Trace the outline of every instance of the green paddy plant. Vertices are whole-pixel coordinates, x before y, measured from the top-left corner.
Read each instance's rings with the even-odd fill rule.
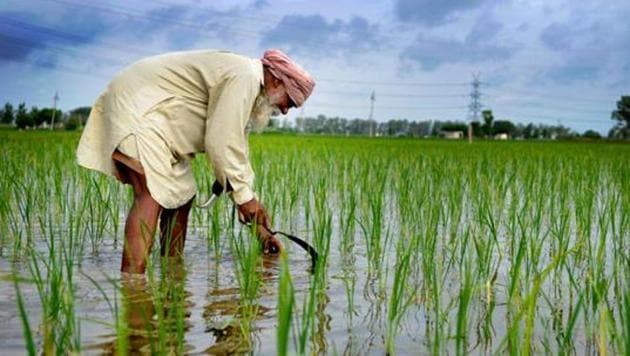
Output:
[[[221,209],[225,209],[225,207],[215,203],[211,210],[211,219],[209,231],[210,235],[210,241],[209,248],[211,247],[214,252],[214,256],[217,261],[221,258],[222,254],[221,243],[222,234],[221,225],[221,218],[220,220],[221,213]]]
[[[412,246],[417,245],[412,241],[407,241],[401,238],[399,239],[396,251],[396,259],[393,273],[394,275],[390,293],[387,311],[387,328],[385,342],[385,349],[387,354],[392,355],[396,355],[396,336],[400,328],[400,322],[412,300],[416,292],[408,290],[408,278],[411,268],[412,256],[414,252],[414,248],[407,248],[408,244]],[[415,240],[415,236],[410,239]]]
[[[50,229],[46,242],[47,251],[37,252],[33,247],[29,249],[29,266],[30,274],[39,296],[42,308],[42,319],[41,324],[43,345],[42,352],[46,354],[61,352],[62,350],[80,352],[80,325],[78,319],[75,315],[75,302],[73,278],[74,274],[74,255],[68,245]]]
[[[19,314],[22,324],[22,328],[24,336],[26,351],[29,356],[35,356],[37,352],[35,341],[28,317],[28,313],[24,304],[24,301],[19,285],[18,277],[14,271],[14,287],[16,295],[16,301]]]
[[[258,270],[261,259],[261,247],[255,232],[256,228],[254,224],[246,229],[246,234],[242,228],[238,233],[234,233],[230,240],[230,244],[233,257],[234,270],[239,287],[240,297],[239,316],[240,328],[248,349],[251,349],[252,343],[251,337],[252,327],[252,323],[258,314],[258,305],[256,301],[258,297],[259,288],[262,282]]]
[[[276,295],[260,297],[260,255],[256,239],[249,231],[226,228],[232,220],[227,198],[221,200],[210,210],[192,209],[185,261],[195,265],[205,257],[224,273],[215,273],[216,281],[237,289],[239,307],[230,323],[240,339],[250,339],[243,352],[267,351],[291,354],[331,353],[331,345],[348,344],[351,353],[391,353],[452,354],[465,353],[556,354],[589,353],[628,354],[630,309],[628,298],[630,212],[629,166],[630,146],[622,143],[479,141],[474,143],[434,140],[310,136],[302,134],[250,135],[252,164],[257,175],[256,190],[272,213],[276,227],[307,238],[321,255],[313,276],[300,269],[307,281],[285,274],[293,267],[281,264],[278,279],[278,332],[268,329],[261,307]],[[0,169],[8,174],[0,176],[0,267],[25,277],[7,290],[16,296],[15,316],[4,328],[29,324],[22,339],[8,341],[25,345],[24,352],[80,352],[93,349],[95,330],[127,335],[109,343],[117,352],[194,353],[185,342],[190,338],[194,346],[207,341],[189,333],[187,290],[207,272],[197,268],[178,285],[167,277],[169,264],[163,264],[155,248],[147,273],[147,306],[118,302],[122,288],[103,288],[107,296],[82,298],[87,278],[76,278],[77,267],[88,274],[95,269],[117,269],[121,223],[131,191],[114,180],[77,167],[73,159],[79,134],[63,132],[14,131],[0,129]],[[213,178],[206,158],[199,154],[192,165],[201,193],[208,192]],[[133,328],[126,317],[143,308],[148,323]],[[207,257],[195,248],[200,235],[207,240]],[[117,311],[104,316],[94,311],[109,303]],[[297,259],[302,252],[289,243],[287,252]],[[275,341],[264,345],[251,340],[254,336]],[[339,276],[339,283],[329,283],[331,276]],[[78,319],[79,311],[87,313],[87,319]]]
[[[315,200],[314,198],[315,210],[312,223],[313,229],[313,246],[319,255],[314,273],[318,278],[325,279],[329,253],[330,249],[331,237],[333,232],[332,225],[332,212],[328,204],[328,190],[326,178],[320,177],[314,192]]]
[[[379,273],[385,255],[383,252],[386,247],[389,235],[389,231],[385,231],[383,224],[384,211],[385,205],[385,189],[388,178],[387,166],[378,166],[382,169],[377,171],[371,181],[367,179],[362,183],[365,190],[367,204],[364,211],[361,226],[363,230],[369,265],[373,272]]]
[[[235,273],[238,282],[242,300],[242,303],[251,304],[256,300],[261,280],[258,274],[257,268],[260,262],[261,255],[260,250],[260,244],[255,236],[255,226],[248,227],[247,232],[243,234],[243,230],[233,236],[230,241],[235,265]]]
[[[314,330],[311,338],[313,347],[312,352],[316,354],[323,354],[328,352],[329,342],[327,339],[327,334],[330,330],[329,321],[329,315],[327,311],[327,308],[330,302],[330,298],[326,291],[327,290],[319,290],[317,294],[317,298],[315,312],[315,319],[316,321]]]
[[[353,320],[354,316],[358,315],[355,304],[355,298],[356,282],[357,276],[351,265],[344,268],[343,276],[341,277],[344,287],[346,297],[347,305],[348,324],[348,328],[349,332],[352,332]],[[354,259],[351,259],[351,262],[354,262]]]
[[[91,183],[84,197],[84,205],[90,218],[86,220],[87,231],[86,232],[90,239],[92,253],[96,254],[103,238],[106,227],[110,225],[109,218],[109,206],[111,203],[110,196],[106,196],[103,191],[103,185],[98,183],[96,178],[92,177]]]
[[[299,320],[296,320],[297,334],[297,353],[301,355],[306,354],[309,339],[314,333],[315,324],[316,306],[318,295],[320,292],[320,278],[313,275],[310,278],[310,287],[303,301]]]
[[[357,198],[355,189],[349,188],[345,193],[342,201],[339,222],[339,227],[341,238],[341,250],[345,253],[351,253],[354,246],[354,239],[355,225],[357,206]]]
[[[151,353],[169,353],[182,354],[185,349],[185,332],[187,328],[187,303],[185,285],[187,270],[180,256],[162,256],[158,249],[153,249],[146,268],[146,284],[143,278],[126,280],[122,287],[121,293],[126,300],[121,311],[125,317],[126,329],[131,335],[136,334],[146,335]]]
[[[16,240],[16,244],[14,244],[14,249],[21,251],[30,244],[34,236],[34,226],[33,221],[35,198],[35,191],[28,186],[25,182],[18,180],[12,181],[13,186],[12,193],[13,191],[13,196],[11,200],[15,203],[15,208],[19,214],[17,216],[19,223],[19,228],[25,231],[26,242],[22,241],[22,239]]]
[[[456,319],[456,331],[455,335],[456,351],[456,355],[463,355],[468,353],[467,349],[469,337],[469,329],[468,325],[470,320],[469,318],[470,306],[474,294],[475,284],[472,268],[472,263],[469,256],[466,260],[462,265],[460,269],[460,273],[461,279],[459,292],[458,305]]]
[[[278,325],[276,334],[277,342],[277,354],[283,356],[288,354],[289,341],[290,339],[294,307],[295,299],[295,293],[290,273],[288,258],[284,251],[281,256],[280,273],[278,285]]]
[[[114,349],[117,355],[127,355],[131,351],[129,348],[129,338],[130,334],[128,318],[124,317],[128,309],[132,309],[127,306],[128,302],[125,291],[129,290],[128,286],[144,277],[129,275],[123,276],[120,282],[103,274],[108,284],[112,286],[113,295],[104,288],[105,283],[99,283],[95,278],[84,272],[80,271],[81,276],[88,280],[100,294],[107,304],[113,323],[108,322],[105,320],[99,320],[90,318],[86,321],[102,325],[111,329],[116,336],[116,340],[114,344]],[[143,319],[145,322],[152,319],[152,315],[148,315]],[[120,294],[122,301],[119,306],[118,295]]]
[[[626,285],[626,286],[621,306],[619,314],[621,323],[621,340],[623,340],[623,344],[620,349],[627,355],[630,351],[630,286]]]

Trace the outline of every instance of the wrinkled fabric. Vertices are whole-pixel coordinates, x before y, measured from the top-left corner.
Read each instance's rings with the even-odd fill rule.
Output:
[[[143,59],[122,70],[110,83],[94,104],[77,148],[77,161],[82,166],[115,176],[116,169],[111,156],[114,151],[129,136],[133,135],[137,149],[137,156],[145,169],[148,189],[152,197],[162,206],[170,210],[186,204],[197,191],[189,161],[198,153],[205,152],[216,179],[225,187],[228,181],[234,190],[230,195],[235,204],[242,204],[255,197],[253,190],[254,174],[249,161],[248,136],[247,128],[256,98],[263,93],[263,67],[261,61],[227,52],[207,50],[169,53]]]
[[[275,49],[266,50],[261,61],[261,62],[268,67],[273,76],[281,80],[284,84],[288,95],[298,108],[302,105],[314,90],[315,82],[311,75],[303,69],[282,51]]]

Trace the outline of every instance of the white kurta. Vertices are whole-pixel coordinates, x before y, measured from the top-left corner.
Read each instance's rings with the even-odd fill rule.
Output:
[[[196,188],[189,161],[196,153],[206,152],[216,178],[226,187],[226,179],[234,190],[231,196],[235,203],[241,204],[255,197],[252,189],[254,176],[248,157],[247,127],[256,98],[262,94],[263,70],[261,61],[227,52],[207,50],[170,53],[140,60],[123,70],[112,80],[93,106],[77,150],[77,157],[79,165],[111,175],[115,175],[115,167],[111,155],[123,140],[133,134],[137,141],[138,157],[144,168],[150,195],[162,206],[170,209],[182,206],[194,196]]]

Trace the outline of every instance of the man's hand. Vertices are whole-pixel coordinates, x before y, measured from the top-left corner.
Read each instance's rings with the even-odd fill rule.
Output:
[[[251,200],[243,204],[238,206],[239,212],[239,220],[245,224],[256,224],[256,232],[263,249],[263,254],[279,254],[284,248],[283,243],[271,233],[271,221],[263,205],[254,198]]]
[[[266,228],[262,226],[257,226],[257,234],[262,246],[262,250],[265,255],[275,255],[279,253],[284,250],[284,246],[282,242],[277,238]]]
[[[269,229],[271,225],[271,221],[263,205],[255,198],[243,204],[238,206],[239,213],[239,220],[244,224],[255,224]]]

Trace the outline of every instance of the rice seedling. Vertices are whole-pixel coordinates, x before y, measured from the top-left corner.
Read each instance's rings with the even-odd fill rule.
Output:
[[[14,277],[14,284],[16,295],[16,301],[20,318],[22,322],[22,327],[24,335],[25,343],[26,350],[29,356],[35,356],[37,352],[36,349],[35,343],[29,321],[27,311],[25,307],[21,292],[20,293],[19,283],[16,277]]]
[[[289,265],[286,254],[281,255],[281,267],[279,279],[278,294],[278,313],[277,344],[277,348],[278,354],[283,356],[288,354],[289,339],[291,328],[295,298],[295,293],[290,274]]]
[[[131,192],[112,179],[75,167],[73,156],[78,134],[1,131],[0,169],[10,173],[0,176],[0,272],[12,277],[0,280],[0,291],[8,296],[0,301],[0,311],[14,317],[0,323],[0,333],[21,332],[11,340],[28,353],[89,352],[104,345],[118,353],[186,353],[209,349],[220,340],[224,322],[238,345],[232,351],[287,354],[332,353],[342,344],[349,353],[450,354],[480,353],[539,354],[625,354],[629,351],[630,319],[628,237],[630,233],[629,145],[618,143],[524,142],[477,142],[473,144],[426,140],[276,135],[251,135],[252,166],[257,175],[255,190],[271,212],[274,226],[305,238],[321,255],[311,275],[301,251],[287,241],[287,256],[262,269],[259,245],[252,232],[235,224],[229,199],[222,199],[210,210],[193,210],[182,265],[162,258],[156,245],[150,257],[144,287],[133,288],[117,277],[124,220]],[[213,179],[207,159],[200,155],[192,163],[202,197],[209,191]],[[198,306],[235,305],[214,310],[212,326],[200,325]],[[105,272],[113,278],[98,279]]]
[[[392,355],[396,354],[395,342],[399,329],[400,320],[408,306],[414,293],[408,289],[407,281],[411,267],[411,258],[416,246],[416,236],[412,236],[412,241],[407,241],[399,239],[394,268],[394,272],[393,282],[390,291],[390,297],[387,312],[387,334],[385,342],[385,349],[388,355]]]

